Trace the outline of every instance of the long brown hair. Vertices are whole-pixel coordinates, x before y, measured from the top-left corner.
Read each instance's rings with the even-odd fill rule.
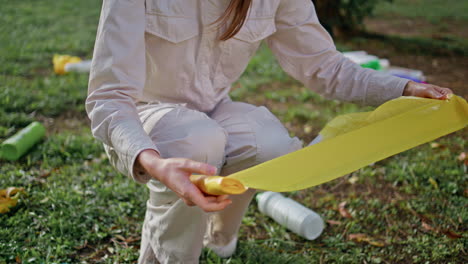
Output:
[[[220,23],[220,25],[224,25],[229,23],[229,25],[225,32],[220,36],[220,40],[224,41],[229,39],[239,32],[240,29],[244,23],[247,17],[250,6],[251,6],[252,0],[231,0],[228,6],[222,16],[213,23]]]

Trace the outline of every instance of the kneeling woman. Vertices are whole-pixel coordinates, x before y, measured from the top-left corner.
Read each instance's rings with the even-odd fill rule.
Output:
[[[402,95],[408,95],[444,99],[451,91],[447,88],[415,83],[362,68],[343,57],[336,49],[331,38],[319,23],[313,4],[307,0],[104,0],[96,40],[86,108],[92,123],[92,132],[104,145],[111,162],[119,171],[148,186],[150,193],[142,235],[140,263],[197,263],[203,246],[211,247],[219,256],[227,257],[234,253],[241,220],[254,193],[253,189],[239,196],[206,196],[188,180],[191,173],[227,175],[302,148],[301,140],[290,137],[288,131],[268,109],[230,100],[229,93],[232,83],[239,78],[262,40],[266,42],[285,71],[311,89],[324,97],[370,105],[377,105]]]

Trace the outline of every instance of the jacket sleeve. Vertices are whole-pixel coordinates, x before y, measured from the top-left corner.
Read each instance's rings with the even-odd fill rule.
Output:
[[[290,75],[326,98],[353,102],[366,105],[378,105],[384,102],[402,95],[404,88],[408,81],[397,77],[389,76],[371,69],[365,69],[349,60],[336,50],[334,43],[330,36],[320,24],[311,0],[281,0],[276,15],[275,22],[277,31],[267,39],[267,44],[275,55],[283,69]]]
[[[118,156],[119,162],[118,170],[141,183],[149,182],[150,176],[141,172],[134,171],[134,165],[136,158],[140,152],[146,149],[152,149],[157,150],[155,145],[143,129],[136,107],[135,103],[143,91],[145,80],[145,42],[144,38],[145,26],[145,11],[144,0],[104,0],[98,28],[89,81],[88,94],[86,101],[86,110],[91,121],[91,127],[93,135],[105,144],[113,148]]]

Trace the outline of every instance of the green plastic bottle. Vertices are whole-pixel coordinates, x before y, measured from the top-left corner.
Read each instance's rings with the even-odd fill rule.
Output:
[[[364,68],[368,68],[376,70],[381,70],[382,68],[380,64],[380,62],[377,58],[377,60],[371,60],[367,62],[360,64],[360,66]]]
[[[3,142],[0,146],[0,157],[7,160],[14,161],[18,160],[22,156],[32,147],[38,142],[45,136],[46,129],[40,122],[34,122],[29,125],[8,139]]]

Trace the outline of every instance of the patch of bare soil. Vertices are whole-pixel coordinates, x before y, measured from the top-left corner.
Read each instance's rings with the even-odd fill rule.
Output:
[[[69,112],[65,112],[58,116],[54,118],[42,116],[38,116],[37,119],[46,127],[48,135],[58,134],[58,133],[66,131],[80,131],[85,127],[90,127],[90,121],[86,115],[86,114],[79,112],[71,111]]]
[[[468,30],[462,30],[467,27],[465,22],[458,20],[445,18],[437,22],[431,22],[423,18],[410,18],[394,16],[396,17],[386,17],[373,17],[365,19],[365,26],[368,31],[388,35],[397,35],[407,37],[418,37],[441,40],[451,40],[455,38],[462,39],[468,39]]]
[[[466,84],[468,69],[468,57],[458,56],[434,56],[431,54],[415,55],[402,52],[396,47],[392,47],[380,41],[369,40],[364,43],[351,45],[357,49],[364,50],[383,58],[388,58],[392,65],[422,70],[427,77],[427,82],[441,86],[451,88],[456,94],[468,99],[468,86]],[[455,39],[464,41],[468,40],[468,30],[462,30],[467,27],[465,22],[448,18],[442,19],[436,23],[431,22],[423,18],[407,18],[395,16],[395,17],[368,18],[365,22],[366,29],[371,32],[387,35],[392,35],[406,37],[414,37],[446,41],[449,43]]]

